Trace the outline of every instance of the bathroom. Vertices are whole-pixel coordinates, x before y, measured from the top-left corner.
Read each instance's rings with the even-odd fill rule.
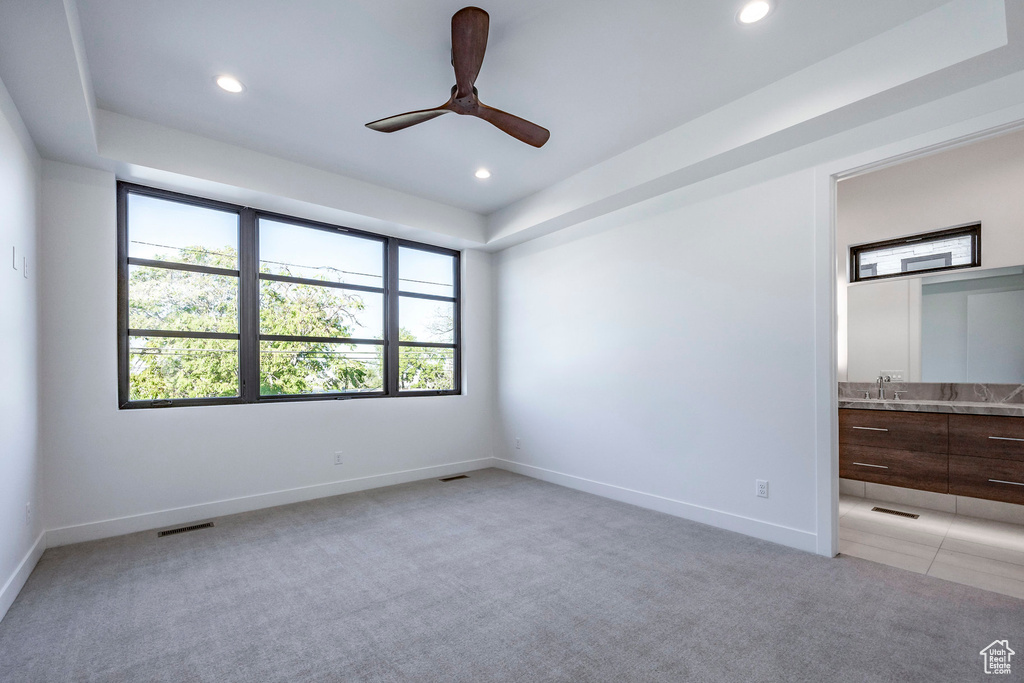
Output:
[[[837,321],[839,396],[839,519],[840,553],[1024,599],[1024,192],[1024,130],[988,137],[842,179],[837,188]]]

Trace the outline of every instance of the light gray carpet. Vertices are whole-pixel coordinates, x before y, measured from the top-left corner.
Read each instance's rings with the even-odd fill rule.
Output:
[[[0,681],[27,681],[530,681],[983,681],[980,648],[999,638],[1024,654],[1024,601],[852,558],[827,559],[501,471],[484,470],[456,482],[427,481],[220,518],[214,528],[159,539],[151,532],[48,550],[0,627]]]

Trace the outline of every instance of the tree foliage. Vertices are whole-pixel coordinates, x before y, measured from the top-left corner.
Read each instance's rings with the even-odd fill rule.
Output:
[[[453,387],[453,366],[454,356],[451,349],[428,347],[405,347],[400,347],[399,358],[399,376],[400,388],[404,390],[417,389],[447,389]],[[399,336],[399,341],[417,341],[414,335],[402,327]]]
[[[237,340],[154,337],[130,337],[130,399],[135,400],[154,400],[175,398],[229,396],[237,395],[239,383]],[[161,268],[132,267],[129,278],[129,328],[138,329],[238,333],[237,278]],[[193,247],[180,249],[175,262],[231,269],[237,268],[237,256],[233,250],[226,248],[218,252]]]
[[[263,341],[260,348],[261,391],[263,395],[362,390],[380,390],[382,386],[382,347],[322,342],[299,342]],[[352,336],[357,313],[365,308],[362,296],[342,290],[297,283],[261,281],[260,306],[260,328],[262,334],[335,338]]]
[[[130,338],[130,395],[132,400],[156,400],[174,398],[236,396],[239,390],[238,340],[142,336]],[[238,334],[238,278],[169,269],[132,266],[129,278],[129,328]],[[347,391],[376,391],[383,387],[383,346],[345,343],[261,341],[260,346],[260,389],[262,396]],[[262,334],[330,338],[351,337],[359,327],[359,316],[366,308],[363,296],[356,292],[307,284],[260,280],[260,330]],[[451,352],[444,349],[403,349],[400,355],[399,380],[403,389],[444,389],[452,387]],[[215,252],[200,247],[185,247],[167,261],[233,269],[237,269],[237,252],[229,247]],[[416,341],[412,334],[402,329],[400,340]],[[451,320],[440,319],[431,326],[451,327]]]

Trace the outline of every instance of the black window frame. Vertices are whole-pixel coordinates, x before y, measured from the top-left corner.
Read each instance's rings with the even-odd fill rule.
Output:
[[[979,267],[981,266],[981,222],[976,222],[953,227],[887,240],[863,244],[850,247],[850,282],[852,283],[900,277],[907,277],[925,274]],[[877,275],[862,276],[860,268],[860,255],[864,252],[907,244],[940,240],[964,235],[971,235],[971,260],[968,264],[940,266],[932,268]],[[931,259],[941,256],[941,254],[933,254],[926,258]],[[916,259],[902,259],[911,262]]]
[[[229,203],[123,181],[117,181],[117,317],[118,401],[120,409],[156,408],[182,406],[226,405],[368,398],[460,395],[462,391],[461,288],[461,252],[453,249]],[[306,341],[320,338],[288,337],[260,334],[259,301],[261,280],[279,280],[302,283],[304,278],[259,273],[259,222],[261,218],[304,228],[322,230],[377,241],[382,244],[383,288],[344,285],[341,289],[381,291],[384,304],[383,340],[332,339],[331,343],[375,344],[383,347],[382,387],[381,391],[339,392],[275,395],[260,395],[260,341]],[[160,263],[159,267],[191,271],[238,275],[239,334],[129,329],[129,265],[153,265],[128,255],[128,198],[130,193],[238,214],[239,220],[238,251],[238,270],[231,273],[202,266]],[[129,338],[140,332],[169,337],[237,339],[239,343],[239,394],[231,397],[179,398],[130,401]],[[399,342],[398,296],[452,302],[454,311],[453,343]],[[453,297],[399,291],[398,252],[400,247],[448,255],[453,259]],[[399,351],[401,347],[451,348],[453,352],[452,389],[436,390],[399,390]],[[310,279],[307,284],[330,287],[335,285]]]

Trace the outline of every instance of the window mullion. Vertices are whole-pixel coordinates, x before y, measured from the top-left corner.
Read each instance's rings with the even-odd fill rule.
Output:
[[[128,191],[124,185],[118,184],[117,189],[117,254],[118,262],[117,279],[118,371],[118,400],[121,407],[128,405],[130,397],[128,326],[129,306],[128,233]]]
[[[398,395],[399,383],[399,323],[398,312],[399,290],[398,253],[399,242],[392,237],[387,243],[387,256],[385,271],[387,279],[387,307],[385,340],[386,344],[386,355],[385,372],[387,391],[391,396]]]
[[[167,269],[198,273],[236,277],[240,276],[237,270],[214,267],[210,267],[192,264],[181,263],[170,261],[147,259],[132,257],[128,259],[128,266],[134,265],[146,267]]]
[[[240,213],[239,258],[239,282],[240,368],[241,396],[245,402],[255,402],[259,394],[259,291],[258,268],[258,244],[255,211],[249,208],[243,208]]]
[[[462,328],[461,311],[461,254],[455,254],[453,260],[453,291],[455,298],[453,317],[453,340],[455,344],[453,355],[453,383],[452,390],[458,393],[461,392],[461,355],[462,345],[461,332]]]

